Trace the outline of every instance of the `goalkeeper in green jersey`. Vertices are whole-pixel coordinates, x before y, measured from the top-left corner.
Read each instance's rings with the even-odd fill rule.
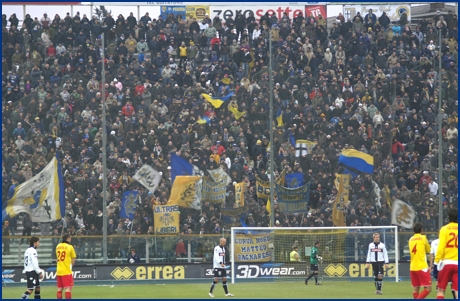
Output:
[[[318,255],[318,249],[320,245],[319,241],[314,243],[316,244],[312,247],[311,252],[310,258],[311,270],[311,274],[305,280],[305,284],[308,285],[308,280],[312,278],[314,275],[315,279],[315,283],[316,285],[320,285],[322,284],[318,282],[318,270],[319,270],[318,266],[319,262],[322,262],[322,257]]]

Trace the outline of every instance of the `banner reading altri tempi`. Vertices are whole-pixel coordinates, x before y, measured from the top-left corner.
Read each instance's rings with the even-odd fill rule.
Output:
[[[163,205],[153,206],[154,216],[154,228],[155,234],[175,234],[179,233],[180,229],[179,223],[180,215],[179,206],[175,205],[171,206]]]

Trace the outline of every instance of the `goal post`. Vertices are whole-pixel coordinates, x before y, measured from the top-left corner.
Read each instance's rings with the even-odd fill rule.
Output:
[[[230,254],[231,263],[230,270],[232,283],[248,279],[264,281],[303,281],[310,273],[310,251],[316,242],[321,243],[317,251],[324,261],[319,263],[319,279],[324,282],[333,281],[348,281],[369,279],[372,275],[372,268],[366,269],[366,259],[369,245],[373,240],[373,233],[380,233],[380,241],[384,243],[388,251],[389,267],[385,271],[385,279],[399,282],[399,252],[398,231],[396,226],[365,226],[361,227],[270,227],[266,228],[248,227],[231,227]],[[300,256],[300,262],[290,261],[290,253],[296,245]]]

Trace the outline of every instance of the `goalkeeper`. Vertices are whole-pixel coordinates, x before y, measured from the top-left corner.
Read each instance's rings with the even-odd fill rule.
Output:
[[[320,285],[322,284],[318,282],[318,269],[319,271],[318,264],[320,262],[322,262],[322,257],[318,255],[318,249],[320,245],[320,243],[319,242],[315,242],[315,243],[311,250],[310,260],[311,268],[311,274],[305,280],[305,284],[308,285],[308,282],[314,275],[315,279],[315,283],[316,285]]]

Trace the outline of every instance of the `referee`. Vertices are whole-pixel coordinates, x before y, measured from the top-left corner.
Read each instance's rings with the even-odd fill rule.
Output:
[[[383,295],[382,294],[383,270],[384,263],[387,270],[389,261],[388,256],[386,248],[384,243],[380,242],[380,233],[373,233],[373,241],[369,245],[367,257],[366,261],[367,263],[367,268],[369,268],[371,262],[372,264],[374,279],[376,290],[375,294]]]
[[[214,278],[209,294],[210,297],[214,297],[213,291],[215,286],[218,282],[220,277],[222,279],[223,287],[225,292],[225,296],[230,297],[234,295],[228,292],[227,283],[227,278],[225,264],[225,251],[226,239],[221,237],[219,245],[214,248],[213,263],[214,274]]]

